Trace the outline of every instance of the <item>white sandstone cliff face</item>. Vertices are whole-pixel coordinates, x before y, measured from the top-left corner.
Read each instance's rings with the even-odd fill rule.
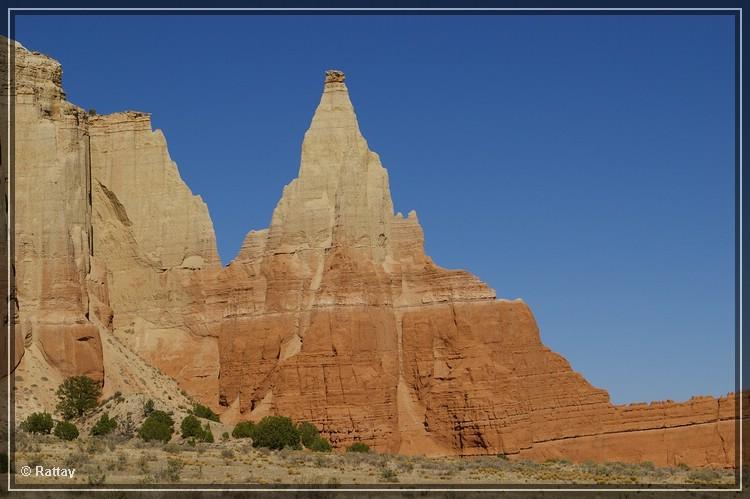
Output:
[[[218,358],[217,339],[209,337],[206,322],[199,314],[205,302],[197,274],[220,270],[211,220],[204,202],[187,188],[169,156],[163,134],[152,130],[148,114],[130,112],[94,117],[66,101],[61,85],[62,71],[58,62],[15,44],[15,241],[18,307],[16,330],[17,341],[18,417],[34,410],[54,409],[54,390],[65,377],[84,374],[102,382],[105,395],[136,390],[161,396],[155,386],[145,386],[124,360],[122,343],[193,391],[198,396],[217,392]]]
[[[201,282],[204,275],[212,275],[220,270],[213,228],[205,203],[191,192],[180,177],[176,164],[170,159],[163,133],[152,130],[149,114],[126,112],[92,118],[90,123],[92,178],[94,198],[94,245],[96,255],[106,255],[111,305],[114,312],[114,329],[119,338],[145,359],[173,378],[196,396],[215,406],[219,372],[217,340],[210,336]]]
[[[106,279],[92,256],[91,206],[88,194],[90,178],[89,147],[86,112],[68,103],[61,88],[61,68],[59,63],[43,55],[18,48],[15,60],[15,232],[16,292],[18,303],[17,331],[23,339],[27,367],[21,360],[20,375],[31,364],[49,365],[51,378],[61,378],[82,373],[102,382],[104,377],[100,331],[109,327],[112,316],[100,287]],[[42,390],[35,390],[28,394],[41,405],[47,394]]]

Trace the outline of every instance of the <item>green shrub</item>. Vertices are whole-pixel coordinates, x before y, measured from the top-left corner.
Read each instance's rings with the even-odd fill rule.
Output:
[[[160,410],[154,410],[146,419],[138,432],[139,435],[144,441],[159,440],[166,443],[170,440],[174,430],[174,422],[171,416]]]
[[[228,432],[223,432],[222,435],[222,440],[226,442],[227,441],[229,440],[230,436]]]
[[[370,450],[369,446],[361,442],[355,442],[345,450],[348,452],[358,452],[365,453],[370,452]]]
[[[203,441],[209,443],[213,443],[214,441],[214,437],[209,424],[207,423],[206,423],[203,429],[203,433],[202,438]]]
[[[51,415],[45,412],[40,413],[33,413],[26,418],[20,425],[22,430],[28,433],[50,434],[54,424]]]
[[[237,439],[242,438],[252,438],[255,426],[253,422],[248,421],[244,421],[236,424],[232,432],[232,437]]]
[[[155,409],[153,400],[149,398],[144,404],[143,409],[144,417],[148,417],[153,413]]]
[[[109,418],[108,413],[104,413],[92,428],[91,435],[96,436],[101,436],[106,435],[110,433],[115,430],[117,426],[117,422],[115,418]]]
[[[326,438],[318,437],[307,446],[311,450],[317,452],[328,452],[332,451],[332,447],[330,443]]]
[[[215,413],[209,408],[203,405],[199,404],[195,404],[191,412],[195,416],[199,418],[209,419],[216,422],[220,422],[219,416]]]
[[[196,417],[192,415],[188,415],[182,420],[181,427],[181,434],[182,438],[198,437],[198,438],[202,437],[203,430],[200,423]]]
[[[298,427],[302,444],[308,448],[318,439],[320,435],[318,430],[312,423],[308,422],[302,422]]]
[[[198,419],[192,415],[188,415],[183,420],[181,424],[181,437],[187,439],[197,439],[201,441],[213,443],[214,439],[213,434],[212,434],[208,423],[202,428]]]
[[[300,436],[297,428],[290,418],[281,416],[267,416],[255,425],[252,438],[254,447],[264,447],[272,449],[281,449],[288,447],[296,449],[300,449]]]
[[[82,416],[96,407],[99,398],[101,394],[101,389],[98,383],[92,379],[86,376],[74,376],[66,379],[56,392],[58,399],[57,409],[64,419],[68,420]]]
[[[55,427],[54,431],[54,435],[59,438],[63,440],[68,440],[68,441],[76,439],[79,435],[79,432],[77,428],[73,423],[65,421],[59,421]]]

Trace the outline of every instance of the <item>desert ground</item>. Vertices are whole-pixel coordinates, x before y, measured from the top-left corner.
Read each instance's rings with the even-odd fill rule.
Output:
[[[678,485],[731,487],[735,480],[734,471],[729,469],[692,469],[686,466],[659,469],[648,463],[634,464],[616,463],[572,463],[562,459],[538,463],[491,456],[468,458],[453,457],[437,458],[413,457],[373,453],[336,452],[326,453],[286,449],[277,451],[253,447],[248,439],[231,439],[209,443],[172,442],[165,444],[142,441],[136,438],[125,440],[118,436],[66,442],[49,435],[19,434],[15,467],[17,484],[79,485],[235,484],[340,486],[345,485],[421,484],[430,485],[465,484],[490,485],[532,484],[657,485]],[[23,465],[73,468],[77,470],[73,478],[22,476],[19,471]]]

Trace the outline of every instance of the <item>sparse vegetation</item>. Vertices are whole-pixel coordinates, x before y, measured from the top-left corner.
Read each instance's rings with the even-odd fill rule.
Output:
[[[51,414],[45,412],[37,413],[39,412],[30,414],[20,425],[21,429],[27,433],[44,434],[50,434],[54,425]]]
[[[204,425],[202,438],[204,442],[211,443],[215,442],[214,441],[214,437],[209,424],[207,423]]]
[[[193,415],[188,415],[183,420],[181,424],[181,435],[183,439],[196,439],[200,441],[211,443],[215,440],[207,422],[205,426],[202,426],[199,420]]]
[[[695,483],[709,483],[714,482],[720,478],[719,472],[709,469],[698,469],[689,471],[687,477],[690,482]]]
[[[148,417],[153,413],[155,409],[155,405],[153,399],[149,399],[144,403],[143,410],[144,417]]]
[[[212,421],[218,422],[220,421],[219,416],[215,413],[209,408],[203,405],[199,404],[195,404],[191,412],[195,417],[201,418],[208,419]]]
[[[300,436],[301,442],[305,447],[310,448],[313,443],[320,437],[319,430],[311,423],[306,421],[299,424],[298,428]]]
[[[287,447],[294,449],[300,448],[300,435],[296,426],[290,418],[282,416],[267,416],[255,425],[252,438],[254,447],[266,447],[272,449],[283,449]]]
[[[201,438],[203,431],[202,426],[196,417],[192,415],[188,415],[188,416],[184,418],[181,424],[181,436],[186,439],[192,437],[196,437]]]
[[[77,428],[73,423],[65,421],[59,421],[55,427],[54,431],[54,435],[59,438],[63,440],[73,440],[79,437],[79,432]]]
[[[174,431],[174,422],[171,416],[164,412],[159,410],[154,410],[146,419],[138,432],[139,437],[145,441],[159,440],[166,443],[170,440]]]
[[[361,442],[355,442],[346,449],[347,452],[367,453],[371,452],[369,446]]]
[[[92,379],[86,376],[74,376],[66,379],[56,392],[58,398],[57,411],[67,420],[81,417],[96,407],[98,400],[101,395],[101,389],[98,383]]]
[[[332,447],[330,443],[327,439],[321,437],[317,437],[309,446],[306,446],[311,450],[317,452],[332,452]]]
[[[553,484],[624,485],[628,486],[693,484],[712,487],[732,487],[735,478],[733,470],[700,468],[652,467],[650,463],[587,462],[579,464],[561,460],[539,463],[510,456],[445,457],[433,458],[393,455],[371,452],[326,453],[286,448],[276,450],[266,447],[253,447],[250,441],[233,440],[217,445],[198,444],[193,448],[176,441],[161,445],[149,444],[140,439],[121,441],[116,451],[107,452],[107,437],[68,441],[60,440],[50,435],[24,433],[18,433],[16,462],[31,466],[53,462],[79,470],[76,476],[79,484],[164,483],[291,484],[370,484],[402,482],[420,484]],[[53,479],[16,476],[23,483],[42,483],[54,485]]]
[[[248,421],[244,421],[236,424],[232,432],[232,437],[237,439],[246,438],[252,438],[255,425],[253,422]]]
[[[104,413],[92,428],[91,435],[96,436],[101,436],[109,434],[117,428],[117,422],[115,418],[110,418],[108,413]]]

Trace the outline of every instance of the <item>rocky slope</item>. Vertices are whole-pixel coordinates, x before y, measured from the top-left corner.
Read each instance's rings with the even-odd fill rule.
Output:
[[[590,385],[566,360],[543,345],[533,315],[525,302],[496,299],[495,292],[469,272],[439,268],[424,252],[423,235],[416,213],[394,214],[387,172],[361,135],[342,72],[328,72],[322,97],[303,142],[299,176],[286,186],[268,228],[249,233],[236,259],[223,269],[218,262],[212,225],[205,205],[181,180],[160,131],[153,131],[147,114],[131,112],[92,117],[65,101],[60,85],[60,65],[45,56],[18,49],[17,79],[16,260],[18,267],[18,325],[27,349],[18,369],[23,377],[49,371],[51,380],[79,372],[103,380],[105,391],[150,389],[130,381],[139,374],[128,367],[128,351],[177,381],[191,396],[222,411],[225,423],[276,413],[314,422],[339,447],[361,440],[381,451],[436,455],[504,454],[537,458],[567,456],[577,460],[650,460],[657,464],[734,465],[734,399],[697,398],[682,404],[664,403],[618,407],[611,404],[607,392]],[[113,336],[125,349],[102,347],[101,338]]]

